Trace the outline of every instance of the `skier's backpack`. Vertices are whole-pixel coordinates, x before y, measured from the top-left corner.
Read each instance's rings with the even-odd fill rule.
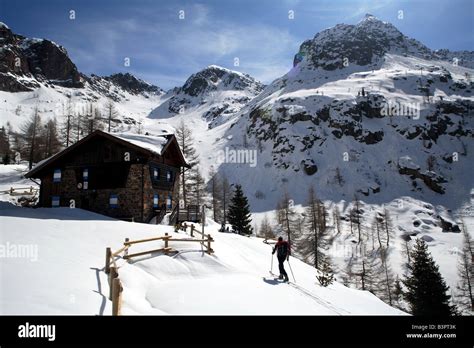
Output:
[[[277,256],[279,257],[283,257],[287,256],[288,252],[289,246],[288,242],[284,241],[282,242],[277,244]]]

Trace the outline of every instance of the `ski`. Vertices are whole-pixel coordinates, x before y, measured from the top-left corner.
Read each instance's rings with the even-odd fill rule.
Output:
[[[290,283],[289,279],[288,281],[284,281],[284,280],[279,278],[279,276],[271,271],[269,271],[270,274],[275,277],[274,280],[276,280],[282,283]]]

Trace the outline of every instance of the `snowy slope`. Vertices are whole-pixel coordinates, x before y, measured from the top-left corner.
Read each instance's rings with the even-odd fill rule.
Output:
[[[271,247],[258,238],[251,238],[217,232],[218,224],[210,223],[206,228],[206,233],[211,233],[215,241],[212,246],[216,253],[210,257],[192,244],[170,242],[180,253],[174,256],[156,255],[152,257],[145,256],[128,263],[119,260],[119,272],[124,288],[123,314],[301,314],[324,315],[373,314],[395,315],[403,313],[385,304],[370,293],[347,288],[337,282],[325,289],[317,284],[315,269],[292,257],[291,262],[297,285],[279,284],[268,272],[270,268]],[[111,310],[110,301],[106,298],[109,291],[107,277],[103,271],[105,248],[109,246],[114,250],[119,249],[125,238],[138,239],[168,233],[177,237],[183,237],[184,233],[175,234],[170,226],[127,223],[78,209],[20,208],[0,200],[0,244],[4,253],[10,250],[0,264],[0,314],[85,314],[108,315]],[[160,243],[156,242],[134,247],[132,252],[156,248]],[[21,246],[31,251],[21,257],[13,257],[12,250]],[[18,182],[10,181],[14,187]]]
[[[37,105],[42,118],[47,119],[56,117],[58,122],[62,122],[65,112],[65,108],[69,99],[70,99],[73,106],[73,113],[84,113],[89,103],[93,102],[101,111],[105,115],[105,107],[108,101],[112,100],[117,111],[119,118],[122,122],[120,130],[131,130],[135,131],[137,121],[147,116],[156,105],[160,103],[161,96],[153,93],[135,94],[128,92],[113,84],[103,79],[99,80],[105,85],[106,89],[98,89],[87,81],[84,88],[77,88],[73,89],[65,87],[47,85],[39,83],[40,87],[33,91],[12,93],[3,91],[0,91],[0,123],[5,125],[8,121],[16,131],[33,113],[34,109]]]
[[[337,282],[325,289],[316,282],[316,271],[308,265],[292,257],[290,263],[296,279],[296,284],[283,284],[275,280],[269,273],[271,258],[271,246],[262,243],[263,239],[243,237],[235,234],[218,233],[218,224],[205,227],[213,233],[215,255],[209,256],[197,248],[192,248],[184,243],[178,247],[183,250],[173,257],[159,256],[128,264],[119,271],[124,282],[124,313],[132,314],[141,313],[197,314],[201,313],[226,315],[245,314],[341,315],[358,314],[402,314],[395,309],[391,309],[368,293],[347,288]],[[273,271],[277,273],[277,265],[274,259]],[[183,232],[176,236],[183,237]]]

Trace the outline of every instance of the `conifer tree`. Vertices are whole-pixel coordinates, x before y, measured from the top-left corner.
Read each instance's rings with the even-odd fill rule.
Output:
[[[57,127],[57,123],[56,119],[50,119],[44,126],[44,128],[41,134],[41,141],[43,144],[44,151],[43,149],[42,159],[47,158],[55,154],[61,150],[61,141],[60,143]]]
[[[222,184],[220,179],[214,168],[211,166],[209,174],[210,179],[208,185],[208,190],[211,195],[212,201],[213,217],[214,221],[218,222],[222,222],[222,205],[221,186]]]
[[[183,154],[190,168],[181,167],[181,197],[186,207],[189,203],[188,191],[192,190],[192,186],[196,177],[193,169],[199,164],[199,160],[198,156],[194,147],[194,141],[191,130],[182,119],[176,131],[176,138]]]
[[[379,293],[380,293],[379,297],[383,300],[390,305],[392,305],[394,301],[395,284],[395,280],[388,259],[388,249],[382,248],[379,252],[380,259],[381,261],[379,273],[380,275],[380,286]]]
[[[41,122],[39,107],[35,106],[33,113],[29,120],[21,126],[21,138],[23,142],[24,146],[21,147],[22,152],[27,156],[29,163],[29,169],[31,169],[34,163],[42,159],[40,153],[38,145],[38,140],[40,132]]]
[[[296,213],[294,206],[293,200],[291,200],[289,195],[286,190],[280,203],[281,225],[282,231],[286,233],[288,243],[292,246],[292,240],[295,236],[296,224],[297,220]]]
[[[441,275],[438,268],[429,252],[426,244],[422,239],[417,239],[414,248],[411,252],[411,263],[408,265],[409,275],[402,281],[408,290],[404,293],[404,297],[409,304],[412,315],[430,315],[447,316],[455,314],[455,308],[449,304],[451,296],[446,293],[449,289]]]
[[[331,284],[334,280],[334,274],[330,264],[329,260],[326,260],[322,262],[321,275],[317,276],[317,278],[321,286],[325,287]]]
[[[205,181],[201,174],[199,167],[196,166],[194,169],[194,175],[190,193],[190,197],[192,201],[195,205],[200,206],[203,204],[204,194],[205,196],[204,187]]]
[[[333,214],[333,223],[335,228],[336,234],[340,234],[341,232],[341,221],[339,208],[335,205],[332,212]]]
[[[247,197],[243,193],[241,185],[236,184],[233,196],[230,202],[228,217],[227,217],[229,222],[232,226],[233,231],[239,234],[249,235],[252,233],[251,222],[251,217],[250,210]]]
[[[63,103],[63,120],[61,124],[61,132],[64,146],[69,147],[73,143],[74,125],[75,118],[73,112],[74,107],[73,106],[70,97],[65,106]]]
[[[305,234],[299,239],[297,244],[299,249],[303,255],[305,259],[309,261],[314,267],[321,270],[322,268],[325,257],[325,250],[327,246],[327,229],[325,217],[326,213],[324,205],[317,197],[313,187],[309,187],[307,206],[305,209]]]
[[[10,151],[11,153],[9,138],[4,126],[3,125],[0,129],[0,153],[1,159],[4,165],[11,163],[10,162]]]
[[[107,131],[110,132],[115,128],[118,122],[117,120],[118,116],[118,113],[112,100],[109,99],[105,107],[105,113],[107,125]]]
[[[393,299],[395,302],[399,302],[402,299],[403,293],[402,285],[398,275],[397,274],[395,281],[393,293]]]
[[[473,296],[474,290],[474,242],[468,231],[464,222],[460,224],[463,235],[463,245],[462,252],[459,257],[458,272],[460,281],[457,286],[458,294],[457,298],[460,308],[464,310],[474,312],[474,300]]]
[[[260,236],[264,238],[266,240],[271,239],[275,237],[272,231],[271,225],[270,224],[266,215],[265,215],[261,223],[260,228]]]

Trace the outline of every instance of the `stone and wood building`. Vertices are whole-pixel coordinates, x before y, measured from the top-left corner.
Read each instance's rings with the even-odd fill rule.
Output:
[[[171,212],[176,223],[183,214],[189,215],[189,211],[197,208],[189,207],[181,207],[181,214],[178,200],[180,168],[184,167],[189,168],[173,134],[165,134],[157,136],[130,134],[131,133],[112,134],[97,130],[55,155],[39,163],[25,175],[27,178],[40,179],[39,207],[76,207],[120,219],[138,222],[149,222],[155,217],[158,224],[167,212]],[[199,221],[197,214],[190,218]]]

